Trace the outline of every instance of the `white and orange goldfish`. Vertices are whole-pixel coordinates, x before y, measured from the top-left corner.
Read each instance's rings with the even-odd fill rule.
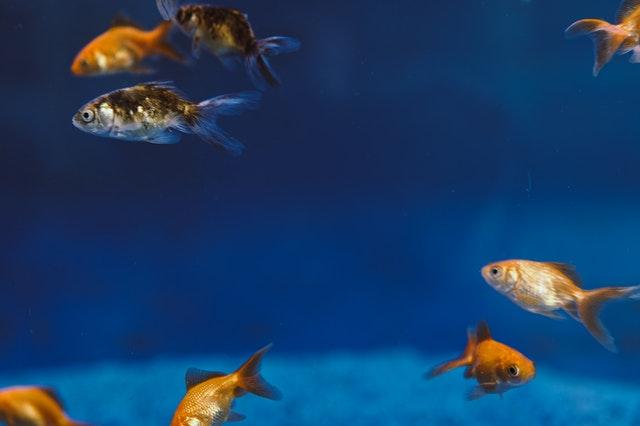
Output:
[[[572,265],[553,262],[539,262],[527,260],[508,260],[490,264],[481,269],[481,274],[488,284],[526,310],[555,319],[564,318],[558,311],[562,310],[584,325],[591,334],[606,348],[613,352],[617,351],[614,340],[599,319],[599,313],[604,303],[613,299],[640,299],[640,286],[628,287],[609,287],[590,290],[582,290],[580,279]]]
[[[590,35],[593,39],[595,50],[595,61],[593,71],[594,76],[598,75],[601,70],[612,58],[616,53],[621,54],[633,52],[629,62],[636,63],[640,62],[640,3],[636,0],[624,0],[616,17],[617,24],[612,24],[600,19],[582,19],[570,25],[564,33],[569,37],[584,35]]]
[[[71,66],[71,71],[78,76],[91,76],[111,74],[125,72],[149,74],[152,70],[144,66],[143,61],[147,58],[158,54],[179,62],[183,61],[182,55],[166,41],[172,26],[172,22],[161,22],[154,30],[146,31],[129,22],[120,20],[109,29],[91,41],[78,53]]]
[[[231,410],[234,400],[248,392],[268,399],[277,400],[281,398],[280,391],[265,381],[259,373],[260,365],[262,358],[272,345],[268,345],[257,352],[236,371],[230,374],[204,371],[192,368],[187,371],[186,378],[187,393],[179,405],[174,415],[171,426],[219,426],[226,422],[243,420],[244,416]]]
[[[476,378],[479,385],[469,393],[468,399],[473,400],[489,394],[502,394],[509,390],[526,384],[535,377],[536,371],[534,363],[518,351],[502,343],[493,340],[487,322],[481,322],[478,326],[476,331],[468,329],[468,341],[463,354],[459,357],[435,367],[427,374],[428,378],[436,377],[458,367],[466,367],[464,378]]]
[[[0,391],[0,424],[5,424],[8,426],[88,426],[88,424],[69,419],[65,413],[61,402],[54,390],[48,388],[32,386],[18,386],[2,389]]]

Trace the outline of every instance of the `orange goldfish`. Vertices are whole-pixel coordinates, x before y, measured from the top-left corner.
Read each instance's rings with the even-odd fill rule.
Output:
[[[182,55],[175,50],[166,40],[172,26],[171,22],[162,22],[152,31],[144,31],[132,23],[119,21],[108,30],[94,39],[79,52],[72,64],[71,71],[78,76],[89,76],[110,74],[122,72],[141,73],[149,73],[153,71],[142,64],[142,60],[154,55],[161,55],[177,61],[182,61]]]
[[[210,372],[192,368],[187,371],[186,376],[187,393],[179,405],[174,415],[171,426],[218,426],[225,422],[238,421],[245,419],[243,415],[230,411],[235,398],[243,395],[248,392],[273,400],[281,399],[281,393],[274,387],[266,382],[259,373],[260,364],[263,357],[272,345],[268,345],[257,352],[234,373],[228,374],[217,372]]]
[[[24,386],[25,387],[13,387],[0,390],[0,423],[10,426],[88,426],[87,424],[75,421],[68,418],[64,412],[63,406],[55,392],[49,388]]]
[[[609,287],[590,290],[582,290],[581,281],[574,267],[563,263],[530,261],[526,260],[508,260],[487,265],[480,271],[488,284],[526,310],[555,319],[564,318],[557,310],[562,310],[584,325],[591,334],[606,348],[613,352],[617,351],[614,340],[599,319],[599,314],[604,302],[614,299],[640,299],[640,286],[630,287]]]
[[[535,377],[536,371],[534,363],[518,351],[492,339],[488,325],[483,321],[478,326],[476,331],[468,330],[468,340],[465,350],[460,357],[444,363],[434,368],[427,374],[427,378],[432,378],[459,367],[466,367],[464,378],[476,378],[479,384],[468,394],[468,399],[473,400],[480,398],[488,394],[502,394],[510,389],[526,384]]]
[[[624,0],[621,5],[616,17],[617,25],[598,19],[582,19],[570,25],[564,33],[569,37],[584,35],[590,35],[593,39],[595,50],[595,61],[593,71],[594,76],[598,75],[600,71],[611,59],[616,53],[621,54],[633,52],[629,62],[636,63],[640,62],[640,3],[636,0]]]

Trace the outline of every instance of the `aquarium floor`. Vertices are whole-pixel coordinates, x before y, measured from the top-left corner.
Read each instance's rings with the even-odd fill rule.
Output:
[[[263,372],[265,377],[283,391],[284,399],[276,403],[250,395],[238,400],[235,410],[247,416],[244,425],[274,426],[355,425],[594,425],[640,425],[640,385],[588,380],[584,378],[562,376],[552,370],[539,368],[537,378],[525,387],[508,392],[503,397],[491,396],[472,402],[465,401],[465,395],[473,383],[462,379],[460,371],[429,381],[422,380],[423,371],[449,356],[427,357],[414,352],[394,350],[387,352],[349,354],[345,353],[298,357],[279,356],[275,351],[266,357]],[[58,389],[71,415],[79,420],[89,421],[97,426],[168,425],[174,409],[184,392],[183,375],[187,367],[194,366],[215,370],[232,370],[244,361],[244,357],[212,357],[159,359],[143,363],[104,363],[90,366],[1,374],[0,385],[7,386],[17,384],[46,384]]]

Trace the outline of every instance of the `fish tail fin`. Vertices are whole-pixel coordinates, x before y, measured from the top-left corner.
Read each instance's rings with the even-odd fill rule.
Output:
[[[153,51],[168,58],[178,62],[184,62],[185,60],[184,56],[174,47],[169,43],[168,39],[173,25],[171,21],[162,21],[155,29],[150,32],[150,46]]]
[[[169,21],[173,20],[175,17],[179,7],[177,0],[155,0],[159,11],[164,20]]]
[[[223,116],[237,115],[246,110],[252,109],[256,109],[259,103],[261,96],[259,92],[252,91],[233,94],[222,95],[211,99],[206,100],[194,106],[191,111],[185,114],[185,120],[190,130],[202,139],[207,142],[218,145],[234,155],[240,155],[244,149],[244,145],[225,133],[217,124],[218,117]]]
[[[260,368],[262,359],[267,352],[271,349],[272,344],[270,344],[259,350],[253,355],[234,373],[238,380],[238,387],[243,391],[251,393],[266,398],[274,400],[278,400],[282,398],[280,391],[275,387],[267,382],[260,374]]]
[[[565,30],[566,37],[573,37],[585,35],[589,35],[593,38],[595,58],[593,71],[593,75],[597,76],[602,68],[607,64],[623,44],[628,45],[627,40],[632,36],[626,31],[619,27],[621,26],[611,24],[603,20],[597,19],[583,19],[574,23]],[[629,51],[628,47],[624,50]]]
[[[269,86],[276,87],[280,85],[280,81],[269,62],[267,57],[287,53],[294,52],[300,48],[300,42],[293,38],[276,36],[261,40],[257,40],[255,48],[253,53],[247,56],[245,64],[249,75],[255,86],[263,90]]]
[[[460,357],[443,363],[435,367],[425,374],[425,378],[430,379],[445,373],[458,367],[469,366],[473,363],[473,353],[477,345],[477,339],[476,332],[469,328],[467,332],[468,338],[467,344],[463,353]]]
[[[609,287],[583,292],[577,301],[578,313],[581,321],[594,338],[606,348],[612,352],[618,352],[613,338],[600,320],[600,312],[604,304],[610,300],[631,298],[632,299],[640,299],[640,285],[633,287]]]

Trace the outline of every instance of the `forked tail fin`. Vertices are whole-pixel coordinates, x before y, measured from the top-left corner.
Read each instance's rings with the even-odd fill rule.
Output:
[[[604,303],[611,300],[618,299],[640,299],[640,285],[633,287],[609,287],[583,292],[577,303],[579,318],[583,324],[596,340],[609,350],[617,353],[617,349],[614,340],[608,331],[602,323],[599,316]]]
[[[617,25],[611,24],[603,20],[595,19],[583,19],[574,23],[565,30],[566,37],[574,37],[584,35],[589,35],[593,38],[595,58],[593,71],[593,75],[597,76],[602,68],[608,63],[615,54],[631,36],[628,32],[622,29]],[[624,50],[630,51],[629,47]]]
[[[300,42],[294,38],[284,37],[271,37],[266,39],[257,40],[254,54],[246,56],[246,69],[251,79],[256,87],[264,91],[268,86],[275,87],[280,85],[280,81],[271,66],[267,57],[297,51],[300,47]]]
[[[425,374],[425,378],[429,379],[438,376],[458,367],[469,366],[473,363],[473,354],[477,345],[477,341],[476,332],[469,328],[467,332],[468,338],[467,344],[463,353],[460,357],[443,363],[435,367]]]
[[[282,396],[279,390],[267,382],[260,374],[260,365],[263,357],[271,348],[273,344],[270,344],[259,350],[234,373],[238,379],[238,387],[244,391],[249,392],[262,397],[274,400],[279,400]]]

